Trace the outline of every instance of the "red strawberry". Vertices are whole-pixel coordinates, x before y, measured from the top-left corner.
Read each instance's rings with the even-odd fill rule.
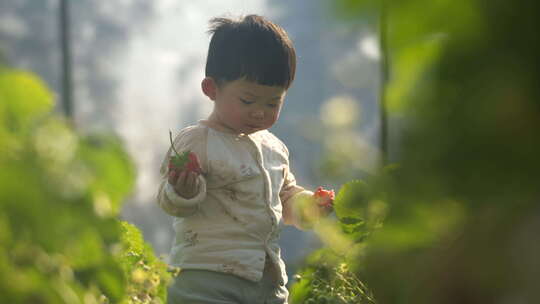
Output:
[[[194,152],[189,152],[188,156],[189,160],[185,167],[187,169],[185,170],[196,172],[200,174],[201,172],[201,166],[199,163],[199,159],[197,158],[197,154],[193,153]]]
[[[178,172],[176,170],[169,168],[169,177],[173,180],[175,180],[177,178]]]
[[[333,202],[335,198],[335,195],[334,190],[326,190],[321,187],[318,187],[314,193],[313,196],[315,199],[318,205],[322,207],[329,208],[333,206]]]
[[[191,151],[188,155],[189,160],[185,166],[185,169],[189,171],[195,172],[199,174],[203,173],[201,168],[196,154],[192,152]]]
[[[169,170],[173,170],[180,171],[186,170],[189,172],[203,173],[201,168],[197,157],[195,153],[187,151],[179,155],[174,155],[170,158],[168,166]]]
[[[170,138],[171,146],[175,154],[171,157],[169,161],[168,166],[170,172],[175,172],[174,176],[178,175],[176,171],[181,171],[186,170],[189,172],[195,172],[199,174],[203,172],[201,168],[197,157],[195,153],[188,151],[186,151],[180,154],[175,148],[173,144],[172,137],[172,132],[170,132]]]

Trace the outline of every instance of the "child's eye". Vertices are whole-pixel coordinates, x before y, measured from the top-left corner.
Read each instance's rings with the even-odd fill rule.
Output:
[[[240,99],[242,103],[248,105],[253,104],[253,102],[251,101],[246,100],[242,99]]]
[[[275,104],[268,104],[268,107],[273,108],[275,108],[279,105]]]

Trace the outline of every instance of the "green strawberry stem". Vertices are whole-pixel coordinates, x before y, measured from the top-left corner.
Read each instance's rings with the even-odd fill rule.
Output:
[[[171,161],[174,166],[175,167],[179,169],[183,170],[185,166],[189,161],[189,156],[190,152],[188,151],[185,152],[181,154],[175,149],[172,137],[172,133],[169,129],[169,135],[170,139],[171,147],[175,153],[175,155],[171,156]]]
[[[178,152],[175,148],[173,142],[172,136],[172,132],[173,131],[169,130],[170,143],[172,148],[178,158],[179,156],[180,158],[180,154]]]

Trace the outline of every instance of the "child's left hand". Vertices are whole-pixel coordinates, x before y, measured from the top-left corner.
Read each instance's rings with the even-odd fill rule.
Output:
[[[313,196],[319,209],[320,215],[322,216],[326,216],[332,212],[333,210],[333,202],[335,198],[335,195],[334,190],[326,190],[321,187],[318,187],[314,193]]]

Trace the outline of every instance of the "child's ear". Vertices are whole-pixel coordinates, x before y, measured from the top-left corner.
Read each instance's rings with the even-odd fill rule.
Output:
[[[217,85],[213,78],[209,77],[207,77],[202,80],[201,86],[203,93],[207,96],[212,100],[215,100],[217,92]]]

